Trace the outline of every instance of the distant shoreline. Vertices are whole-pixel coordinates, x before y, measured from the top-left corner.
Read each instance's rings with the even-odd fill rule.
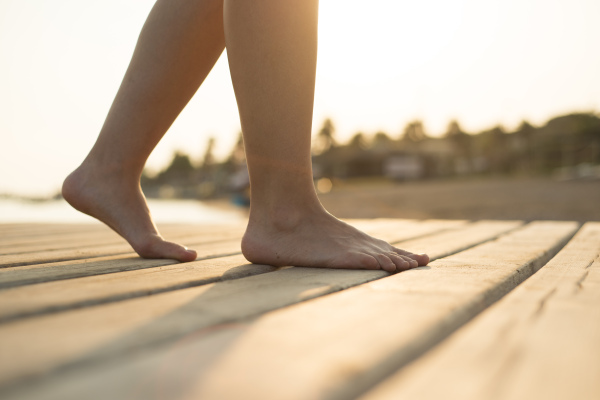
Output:
[[[513,177],[499,176],[493,177],[443,179],[406,182],[395,182],[383,179],[359,179],[340,181],[333,180],[332,191],[318,195],[326,209],[338,218],[380,218],[498,220],[553,220],[600,221],[600,179],[580,179],[562,180],[549,177]],[[237,207],[227,198],[205,200],[179,199],[148,199],[151,211],[156,222],[203,223],[208,222],[220,223],[245,221],[248,217],[248,209]],[[23,200],[16,197],[8,198],[0,196],[0,222],[91,222],[93,219],[74,210],[61,199],[43,201],[37,200]]]

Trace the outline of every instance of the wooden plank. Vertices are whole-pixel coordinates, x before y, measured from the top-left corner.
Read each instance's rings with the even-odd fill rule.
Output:
[[[94,276],[64,281],[52,282],[0,291],[0,323],[21,317],[114,301],[208,283],[217,280],[221,271],[211,268],[207,276],[206,266],[211,266],[219,261],[215,260],[163,266],[159,268],[136,270],[114,274]],[[441,243],[438,256],[445,255],[454,248],[461,249],[470,243],[479,242],[481,237],[490,238],[511,228],[518,226],[519,222],[490,223],[480,222],[465,226],[458,231],[443,231],[435,237],[436,242]],[[426,230],[413,229],[398,233],[399,228],[407,225],[400,223],[395,223],[391,231],[393,235],[419,234]],[[423,245],[422,235],[420,239],[415,239],[406,242],[416,246]],[[441,226],[436,222],[424,225],[431,228]],[[243,257],[239,257],[237,262],[242,262]],[[231,246],[238,246],[237,242]]]
[[[53,242],[59,243],[64,242],[70,243],[74,240],[82,239],[95,238],[100,242],[107,239],[112,240],[121,237],[105,225],[100,223],[88,224],[64,224],[58,223],[49,225],[43,225],[39,228],[34,224],[24,224],[17,234],[7,235],[3,233],[0,237],[0,251],[2,254],[6,253],[6,249],[13,247],[23,247],[27,245],[36,245],[47,244]],[[245,228],[246,222],[231,222],[233,223],[215,224],[159,224],[159,230],[164,236],[168,237],[173,234],[181,236],[192,235],[207,231],[241,230]]]
[[[45,263],[92,258],[114,255],[133,253],[130,245],[121,238],[118,244],[109,244],[89,245],[84,248],[53,249],[19,254],[0,255],[0,268],[39,264]],[[186,245],[193,246],[203,246],[210,239],[218,240],[228,238],[237,238],[238,242],[244,229],[239,226],[235,227],[220,228],[210,231],[191,234],[196,231],[196,227],[187,227],[187,231],[185,231],[180,234],[174,233],[166,237],[177,241],[184,240]],[[198,251],[205,252],[206,249]],[[208,252],[214,255],[214,252]]]
[[[89,249],[111,245],[122,245],[125,243],[124,239],[114,232],[110,231],[99,235],[83,235],[79,233],[72,235],[66,235],[58,238],[54,238],[45,237],[36,242],[25,243],[7,246],[0,250],[0,255],[13,255],[20,254],[25,260],[28,256],[26,253],[42,253],[49,251],[66,250],[76,249],[82,247]],[[240,239],[245,231],[245,226],[217,227],[183,227],[164,236],[167,240],[178,241],[185,241],[189,243],[212,242],[219,240],[236,238]],[[32,254],[32,257],[37,256]]]
[[[123,239],[117,244],[102,244],[94,246],[87,246],[84,248],[56,249],[47,249],[39,251],[21,254],[12,254],[0,256],[0,268],[5,267],[11,267],[38,264],[65,261],[81,259],[94,258],[106,256],[132,253],[131,247]],[[191,241],[185,244],[191,246],[199,244]],[[176,235],[169,235],[173,238],[176,238]]]
[[[0,383],[14,387],[22,385],[30,387],[34,377],[49,374],[53,371],[80,369],[82,366],[105,362],[160,343],[173,341],[202,330],[242,319],[389,275],[386,271],[344,270],[309,268],[287,268],[266,274],[185,289],[78,310],[15,321],[0,326],[0,349],[12,362],[8,365],[0,365]],[[446,252],[448,248],[432,235],[421,239],[430,243],[429,252],[435,258],[437,245]],[[489,222],[488,224],[502,226],[506,232],[517,226],[517,222]],[[489,239],[489,232],[488,237],[480,236],[479,242]]]
[[[111,245],[103,245],[92,247],[78,249],[54,250],[20,254],[0,256],[0,267],[16,267],[26,265],[46,263],[62,261],[91,259],[104,256],[126,254],[130,256],[135,255],[127,242],[121,244]],[[240,252],[240,239],[236,239],[213,243],[199,242],[185,243],[196,250],[199,258],[211,258]]]
[[[0,223],[0,233],[4,234],[20,232],[28,232],[47,229],[63,228],[67,226],[72,227],[93,226],[99,226],[102,224],[96,223],[92,224],[66,223],[33,223],[27,222],[25,223]]]
[[[560,249],[578,227],[576,223],[535,223],[497,240],[432,263],[431,267],[412,270],[336,294],[265,315],[243,327],[230,328],[237,333],[235,343],[225,338],[218,356],[205,365],[199,362],[207,373],[189,384],[188,398],[216,399],[221,398],[253,398],[292,399],[325,398],[332,399],[353,398],[372,384],[431,347],[532,274]],[[211,346],[219,348],[216,338]],[[176,368],[167,373],[177,373]],[[268,375],[270,380],[260,379]]]
[[[73,232],[90,233],[107,231],[110,229],[103,224],[97,223],[92,224],[23,224],[24,226],[19,229],[13,229],[0,235],[0,243],[22,239],[41,237],[49,235],[56,235],[67,234]]]
[[[24,225],[28,225],[28,223],[8,222],[6,223],[0,223],[0,233],[3,233],[8,231],[12,229],[19,228],[23,227]]]
[[[0,244],[4,243],[6,239],[11,240],[15,238],[22,238],[39,236],[70,234],[74,232],[101,233],[113,232],[109,227],[104,224],[91,219],[89,223],[25,223],[7,224],[12,226],[5,224],[0,224]],[[157,224],[161,232],[168,233],[174,230],[179,232],[183,228],[188,227],[194,229],[198,227],[222,227],[237,226],[244,225],[243,220],[242,222],[214,223],[205,224],[201,223],[188,224],[182,223],[159,223]]]
[[[32,237],[16,240],[10,243],[0,244],[0,251],[4,254],[13,254],[18,252],[22,249],[29,252],[39,250],[66,248],[81,246],[100,245],[115,243],[121,243],[125,241],[115,232],[107,228],[106,230],[90,232],[84,232],[72,231],[57,235],[48,235]],[[202,236],[209,236],[214,232],[238,232],[243,233],[245,228],[245,224],[209,225],[202,225],[197,224],[193,225],[171,226],[162,230],[163,235],[168,239],[176,237],[180,238]],[[44,245],[45,247],[37,249],[36,247]]]
[[[74,234],[93,235],[101,236],[106,235],[113,236],[115,232],[102,223],[96,222],[90,223],[79,223],[75,224],[63,223],[25,223],[9,224],[14,226],[7,227],[7,224],[0,224],[0,248],[4,248],[8,245],[16,244],[39,243],[57,238],[62,238],[66,236],[72,237]],[[170,223],[162,224],[158,224],[160,232],[165,235],[169,235],[175,233],[181,233],[183,229],[188,233],[199,230],[206,230],[236,228],[245,228],[246,222],[241,223],[212,224],[176,224]],[[353,220],[363,224],[366,220]]]
[[[80,246],[101,245],[125,242],[114,231],[102,224],[83,224],[74,226],[67,224],[55,224],[51,226],[61,231],[57,232],[44,232],[30,231],[13,238],[1,238],[0,243],[0,254],[13,254],[23,252],[39,251],[48,249],[69,248]],[[231,223],[227,224],[162,224],[159,229],[166,239],[183,238],[190,236],[206,235],[208,232],[237,231],[243,232],[245,228],[245,223]]]
[[[22,236],[10,239],[0,240],[0,254],[5,254],[17,252],[15,249],[25,248],[29,245],[47,245],[54,243],[80,244],[79,240],[89,241],[92,238],[100,243],[109,240],[113,243],[117,238],[121,241],[123,240],[118,234],[109,228],[103,225],[94,225],[94,229],[86,229],[82,231],[77,229],[68,229],[57,234],[50,234],[46,233],[39,235],[34,235]],[[180,234],[198,233],[198,231],[209,230],[209,231],[218,230],[242,229],[241,223],[237,225],[229,224],[225,226],[221,225],[212,225],[207,226],[195,224],[196,225],[180,225],[176,226],[169,224],[161,228],[162,233],[166,235],[175,234]]]
[[[563,246],[577,228],[576,223],[559,222],[555,223],[534,223],[496,240],[432,263],[429,268],[419,268],[338,293],[267,314],[254,320],[240,320],[250,306],[257,314],[256,305],[268,301],[271,308],[280,296],[314,296],[314,291],[324,294],[321,286],[301,286],[305,268],[291,268],[259,276],[170,293],[178,296],[187,313],[185,320],[170,320],[174,314],[136,330],[127,330],[128,335],[113,334],[99,341],[98,336],[107,335],[107,320],[86,334],[68,338],[68,332],[58,335],[50,329],[52,344],[62,350],[72,342],[91,341],[89,335],[95,336],[94,361],[113,354],[128,354],[117,362],[90,364],[74,363],[72,368],[63,367],[63,373],[36,385],[29,382],[6,392],[27,398],[43,393],[50,398],[76,398],[85,394],[91,399],[123,397],[125,392],[129,398],[146,398],[158,388],[150,383],[157,377],[162,390],[172,399],[176,393],[183,393],[188,398],[300,399],[313,398],[352,398],[419,355],[444,338],[538,269]],[[130,350],[160,330],[173,325],[186,337],[172,346],[161,347],[134,354],[121,347],[128,339]],[[79,325],[95,325],[99,316],[89,314]],[[198,324],[190,315],[213,319],[209,325]],[[332,271],[342,273],[339,277],[354,273],[373,273],[378,271]],[[47,362],[36,345],[38,366]],[[209,290],[190,301],[192,290]],[[166,338],[158,333],[152,343],[160,343]],[[11,359],[18,360],[29,357],[22,353],[17,358],[13,350]],[[327,282],[326,271],[321,271],[319,282]],[[268,299],[254,297],[268,290]],[[138,313],[130,311],[126,314],[141,318]],[[17,362],[8,373],[20,368]],[[258,281],[262,284],[237,286]],[[0,336],[0,344],[9,338]],[[38,343],[30,338],[25,343]],[[167,306],[163,300],[156,305]],[[8,349],[20,348],[14,344]]]
[[[169,260],[143,260],[130,253],[114,256],[107,256],[90,259],[62,261],[13,267],[5,267],[0,275],[0,288],[4,288],[36,283],[94,275],[161,266],[174,263]],[[360,228],[373,234],[377,234],[378,228],[382,234],[382,237],[394,243],[403,238],[411,238],[420,237],[437,232],[450,231],[464,225],[467,221],[459,220],[436,220],[422,221],[400,220],[377,220],[375,221],[357,221],[356,225]],[[195,249],[199,252],[199,259],[220,256],[210,249]],[[235,243],[235,251],[239,251],[238,243]],[[222,254],[232,254],[231,250]]]
[[[59,234],[47,234],[27,236],[10,240],[0,241],[0,255],[13,254],[28,252],[64,249],[86,246],[91,247],[110,244],[122,243],[123,239],[107,227],[95,226],[95,230],[81,232],[76,229],[63,231]],[[205,235],[210,236],[213,232],[236,231],[240,236],[245,232],[246,223],[224,224],[217,225],[211,224],[176,225],[172,224],[162,225],[160,229],[166,238],[172,240]],[[348,221],[362,229],[368,230],[370,234],[376,234],[383,229],[401,221],[416,228],[423,226],[422,221],[412,220],[384,219],[377,219],[373,220],[350,220]],[[462,220],[439,220],[438,223],[449,228],[467,222]],[[400,237],[400,241],[404,236],[399,231]],[[390,240],[397,240],[393,236]],[[427,223],[435,222],[432,220]]]
[[[44,251],[49,250],[66,249],[115,244],[119,244],[125,241],[113,231],[105,232],[76,232],[64,233],[60,235],[47,235],[35,237],[28,237],[24,239],[0,245],[0,256]]]
[[[45,263],[78,259],[92,258],[110,255],[122,254],[131,252],[131,248],[127,243],[123,242],[119,244],[113,244],[101,245],[89,248],[79,249],[59,249],[47,250],[23,254],[5,255],[0,256],[0,268]]]
[[[364,400],[403,399],[564,399],[595,400],[600,398],[600,223],[587,223],[556,257],[524,283],[434,349],[387,380],[365,396]]]
[[[138,270],[52,282],[0,291],[0,324],[16,318],[111,302],[206,284],[221,280],[234,279],[277,270],[276,267],[249,264],[241,254],[221,258],[171,265],[166,265]]]
[[[482,242],[482,240],[489,240],[506,233],[521,226],[523,222],[517,221],[489,221],[484,220],[462,226],[460,230],[448,230],[439,234],[435,237],[436,244],[435,251],[436,258],[441,258],[459,252]],[[414,240],[407,240],[398,245],[415,253],[427,253],[431,247],[431,240],[423,240],[421,237]]]
[[[206,278],[204,268],[207,262],[195,262],[178,265],[169,260],[144,260],[144,269],[137,268],[126,273],[94,276],[60,282],[52,282],[26,287],[0,291],[0,321],[4,322],[15,318],[88,305],[95,304],[182,288],[210,282]],[[415,225],[411,222],[397,221],[391,225],[388,220],[374,226],[381,228],[387,228],[389,233],[382,232],[384,236],[393,237],[416,235],[421,236],[425,232],[438,231],[447,232],[443,228],[461,225],[437,221]],[[489,224],[471,224],[460,232],[468,234],[475,229],[479,230],[487,238],[491,229],[495,232],[505,231],[507,226],[517,226],[511,223]],[[102,267],[122,270],[133,262],[141,262],[142,260],[128,258],[116,259],[112,258],[103,262]],[[31,280],[31,273],[28,278],[18,267],[12,277],[0,276],[0,280],[7,284],[7,279],[12,279],[13,286],[16,279]],[[232,253],[239,252],[239,242],[231,244]],[[64,264],[56,268],[52,271],[64,275]],[[39,268],[35,271],[47,274],[49,268]],[[92,262],[83,264],[89,272]],[[215,251],[215,244],[210,244],[209,249]],[[442,243],[453,243],[452,240],[441,240]],[[435,237],[444,239],[444,234]],[[154,267],[162,267],[157,269],[147,270]],[[202,277],[199,282],[198,272]],[[363,226],[369,228],[368,224]]]
[[[87,259],[84,254],[80,257],[70,257],[65,261],[48,261],[48,257],[43,256],[45,252],[41,252],[41,260],[39,254],[15,256],[5,259],[4,268],[0,277],[0,288],[61,279],[66,279],[92,275],[117,272],[172,264],[172,260],[142,260],[134,255],[130,247],[121,240],[122,244],[116,247],[124,253],[116,256],[100,256]],[[401,220],[396,222],[396,228],[406,228],[401,230],[408,237],[413,230],[417,234],[423,234],[436,229],[448,229],[465,223],[465,221],[439,221],[435,224],[422,224],[416,229],[408,229],[417,226],[418,221]],[[198,259],[212,258],[224,255],[228,255],[239,252],[239,243],[235,242],[223,252],[222,246],[218,248],[207,246],[195,249],[199,252]],[[378,220],[374,221],[358,221],[358,226],[371,230],[379,228],[386,224],[390,226],[390,220]],[[234,230],[244,231],[241,227],[232,226]],[[170,233],[174,235],[178,232],[171,227]],[[194,226],[194,229],[200,229],[206,226]],[[2,257],[0,257],[0,267],[2,267]],[[213,235],[213,238],[219,238],[219,235]],[[17,265],[9,268],[5,265]],[[220,249],[221,253],[215,252]]]
[[[415,239],[435,233],[446,231],[451,231],[461,227],[469,222],[465,220],[420,220],[388,219],[376,219],[374,220],[347,220],[347,222],[368,234],[376,237],[391,243],[396,243],[410,239]],[[379,225],[373,225],[373,222],[379,222]]]
[[[108,232],[84,234],[80,233],[70,233],[62,235],[47,235],[41,237],[29,238],[23,240],[10,242],[0,245],[0,255],[16,254],[30,252],[61,249],[67,249],[85,246],[96,245],[102,245],[122,243],[123,239],[113,231]]]
[[[158,267],[177,263],[177,261],[168,259],[143,259],[133,254],[124,254],[126,255],[108,256],[89,259],[64,261],[44,264],[40,264],[3,268],[0,273],[0,288],[7,288],[45,282],[119,272],[134,270],[138,269]]]

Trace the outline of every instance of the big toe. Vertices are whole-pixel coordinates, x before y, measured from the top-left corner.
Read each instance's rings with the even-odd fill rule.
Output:
[[[134,248],[139,255],[144,258],[159,258],[174,259],[181,262],[187,262],[194,261],[197,257],[196,251],[188,249],[178,244],[166,241],[159,238],[148,241],[138,246],[134,246]]]
[[[428,255],[426,254],[414,254],[410,257],[413,259],[417,262],[419,266],[425,266],[429,263],[430,259]]]

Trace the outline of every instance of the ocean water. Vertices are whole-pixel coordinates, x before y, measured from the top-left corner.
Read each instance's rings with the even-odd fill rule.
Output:
[[[231,223],[243,221],[247,219],[246,213],[241,209],[236,209],[233,205],[229,207],[217,207],[195,200],[149,200],[148,204],[155,221],[161,223]],[[96,220],[75,210],[63,200],[43,201],[27,201],[8,199],[0,199],[0,223],[34,222],[53,223],[88,223]]]

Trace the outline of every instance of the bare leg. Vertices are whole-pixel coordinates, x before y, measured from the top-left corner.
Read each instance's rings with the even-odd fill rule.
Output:
[[[371,237],[340,221],[328,213],[319,202],[313,186],[310,147],[317,49],[317,0],[261,0],[245,1],[225,0],[224,7],[225,35],[231,74],[237,99],[245,142],[251,182],[251,208],[249,225],[242,242],[242,249],[246,258],[252,262],[279,266],[286,265],[317,267],[381,269],[395,271],[428,264],[427,255],[416,255],[396,248],[383,241]]]
[[[179,245],[164,241],[160,236],[152,220],[143,194],[139,185],[141,173],[148,156],[206,77],[224,49],[222,0],[158,0],[150,14],[141,33],[130,64],[96,143],[82,165],[67,178],[63,186],[63,196],[75,208],[104,222],[126,239],[140,256],[150,258],[171,258],[183,261],[190,261],[196,258],[196,253]]]

